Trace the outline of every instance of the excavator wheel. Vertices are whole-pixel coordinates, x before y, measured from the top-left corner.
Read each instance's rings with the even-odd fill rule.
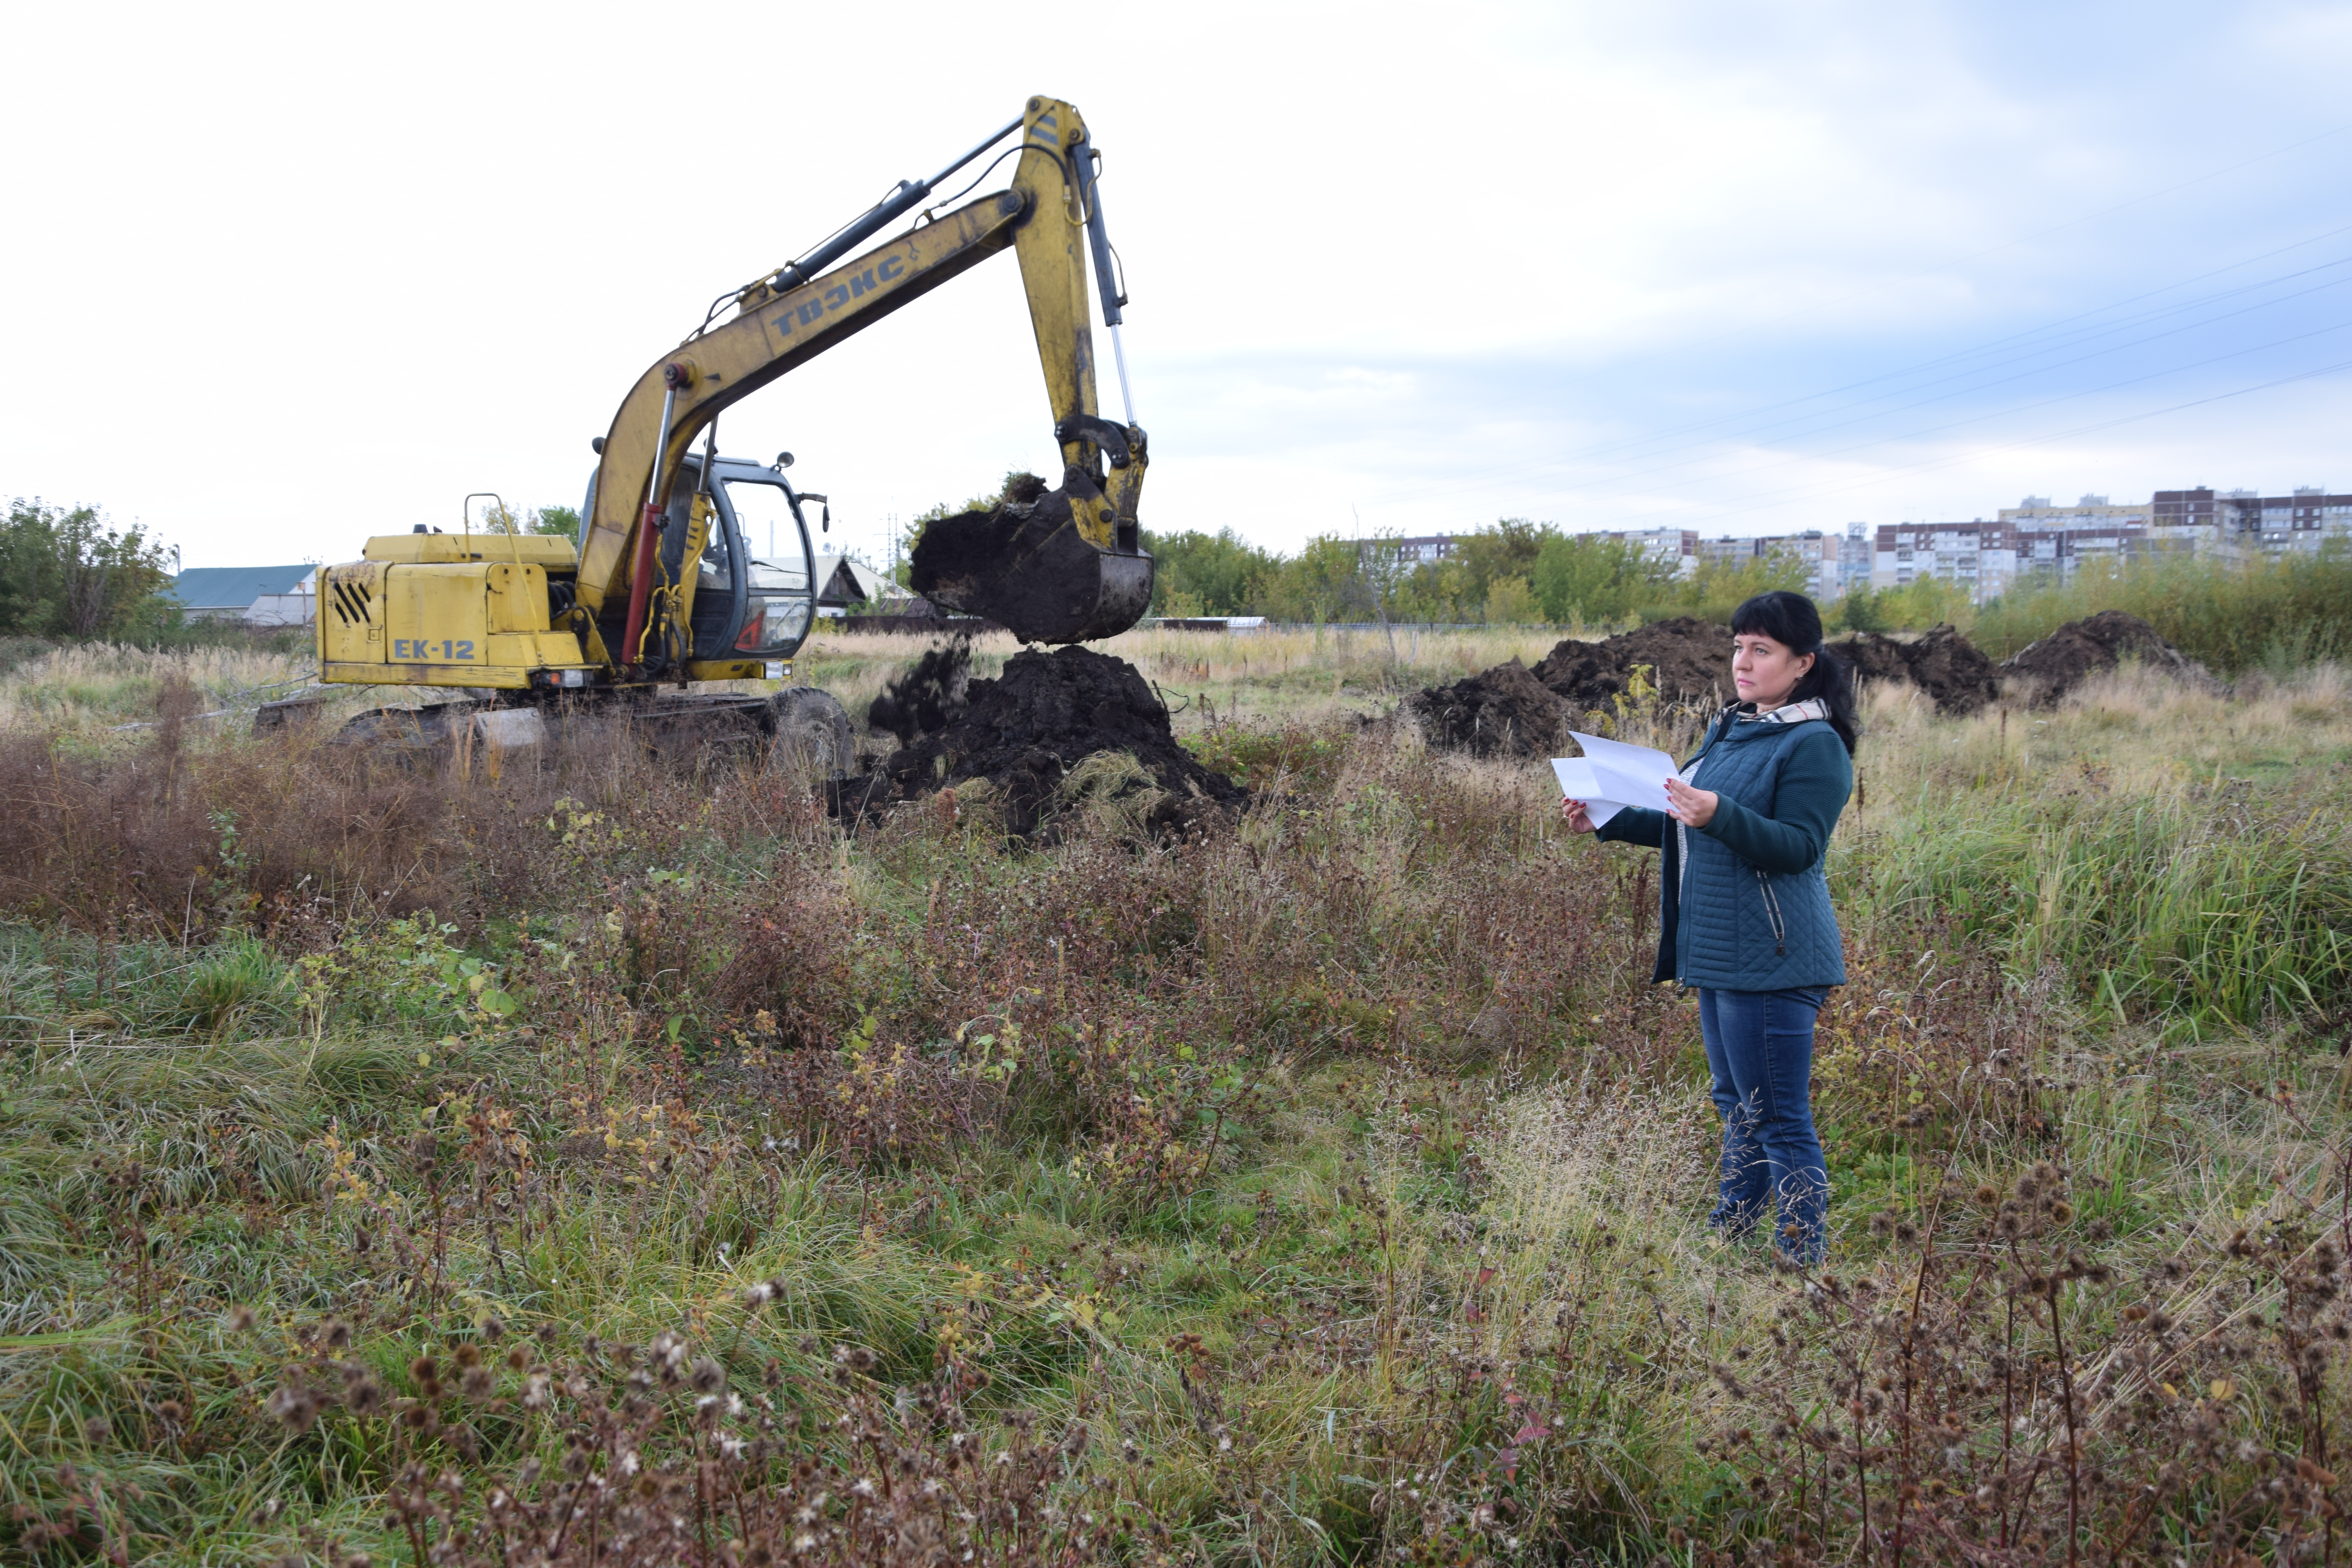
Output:
[[[349,719],[330,739],[331,746],[362,746],[401,766],[427,767],[436,763],[485,705],[472,701],[449,701],[413,707],[391,707],[366,710]]]
[[[768,761],[769,771],[820,783],[848,777],[856,771],[856,743],[851,721],[844,707],[829,694],[816,688],[796,687],[778,691],[768,700],[775,729]]]

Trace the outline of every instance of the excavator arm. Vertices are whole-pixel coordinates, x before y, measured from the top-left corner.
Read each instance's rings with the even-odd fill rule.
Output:
[[[1094,184],[1092,147],[1077,110],[1058,100],[1032,98],[1022,119],[928,182],[909,183],[814,253],[740,289],[730,318],[698,332],[647,369],[626,395],[601,445],[593,510],[583,534],[576,594],[590,658],[632,679],[664,674],[665,619],[678,615],[657,541],[688,453],[724,408],[1009,247],[1019,258],[1066,480],[1003,530],[997,557],[932,595],[950,605],[1003,620],[1029,640],[1066,641],[1107,635],[1134,623],[1150,601],[1151,562],[1139,548],[1136,508],[1147,457],[1143,431],[1102,419],[1097,405],[1087,268],[1091,251],[1114,323],[1118,306]],[[1022,135],[1010,187],[951,210],[835,267],[839,257],[919,204],[931,189],[1016,128]],[[696,563],[686,560],[678,570],[691,583]]]

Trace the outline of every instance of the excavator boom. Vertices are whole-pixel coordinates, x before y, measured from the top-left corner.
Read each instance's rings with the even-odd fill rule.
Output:
[[[732,318],[701,331],[646,369],[624,400],[601,447],[592,515],[584,522],[576,593],[592,658],[626,675],[648,673],[661,662],[664,571],[656,542],[692,446],[726,407],[1003,249],[1013,248],[1020,262],[1065,471],[1064,483],[986,539],[974,532],[958,542],[995,552],[957,572],[932,574],[931,595],[947,605],[1003,622],[1029,640],[1074,641],[1125,629],[1149,606],[1152,562],[1140,549],[1135,510],[1147,458],[1142,430],[1105,421],[1098,413],[1087,270],[1100,216],[1092,209],[1092,147],[1076,110],[1056,100],[1034,98],[1015,127],[1022,135],[1011,186],[931,218],[896,238],[825,270],[826,263],[914,206],[940,179],[907,184],[816,252],[741,289]],[[992,138],[948,172],[993,145]]]

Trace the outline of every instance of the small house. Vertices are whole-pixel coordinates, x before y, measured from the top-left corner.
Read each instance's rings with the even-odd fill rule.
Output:
[[[174,579],[171,590],[187,621],[238,619],[256,626],[309,626],[315,622],[318,565],[305,563],[288,565],[184,569]]]

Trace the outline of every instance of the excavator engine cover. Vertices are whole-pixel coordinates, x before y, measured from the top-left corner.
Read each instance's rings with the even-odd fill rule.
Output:
[[[1079,532],[1072,513],[1073,492],[1086,505],[1101,506],[1098,491],[1082,470],[1071,469],[1062,489],[1045,491],[1027,503],[1013,500],[930,523],[911,554],[911,587],[937,605],[999,623],[1025,642],[1065,644],[1107,637],[1131,627],[1150,608],[1154,579],[1154,558],[1138,549],[1105,549]]]

